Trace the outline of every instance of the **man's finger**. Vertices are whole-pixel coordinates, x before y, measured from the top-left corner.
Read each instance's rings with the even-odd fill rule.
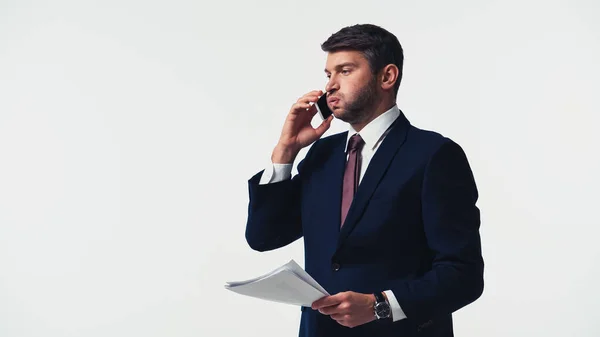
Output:
[[[323,121],[322,122],[316,129],[316,133],[321,137],[329,128],[330,127],[333,116],[329,116],[328,118]]]
[[[315,103],[318,101],[319,97],[316,95],[306,95],[308,96],[304,96],[298,99],[296,103]]]
[[[346,321],[350,319],[351,319],[351,315],[350,315],[346,313],[336,313],[329,316],[336,321]]]
[[[292,109],[297,111],[301,111],[310,107],[309,103],[301,102],[296,102],[292,107]]]
[[[312,105],[309,104],[304,110],[305,110],[306,114],[307,117],[312,119],[316,114],[317,112],[316,106],[314,104]]]
[[[303,95],[302,97],[311,96],[320,96],[324,94],[322,90],[315,90],[311,91]]]
[[[336,305],[342,302],[339,295],[338,293],[337,295],[327,296],[320,299],[312,303],[312,309],[316,310],[325,307]]]
[[[318,309],[320,313],[324,314],[325,315],[342,314],[343,313],[340,307],[340,305],[331,305],[333,306],[329,306],[323,307]]]

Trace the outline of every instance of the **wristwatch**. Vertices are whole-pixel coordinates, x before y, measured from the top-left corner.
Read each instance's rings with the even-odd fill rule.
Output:
[[[380,320],[382,319],[386,319],[391,317],[391,308],[389,303],[381,292],[377,292],[373,294],[375,295],[376,302],[374,306],[374,312],[376,319]]]

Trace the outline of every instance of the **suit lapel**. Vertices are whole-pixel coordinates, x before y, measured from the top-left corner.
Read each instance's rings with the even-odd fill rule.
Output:
[[[385,174],[392,160],[405,140],[409,124],[408,121],[401,111],[399,116],[394,123],[391,130],[383,141],[373,157],[358,188],[347,215],[346,221],[340,231],[338,243],[338,249],[354,228],[362,215],[369,200],[382,178]],[[335,203],[341,206],[341,194],[340,196],[340,202]]]

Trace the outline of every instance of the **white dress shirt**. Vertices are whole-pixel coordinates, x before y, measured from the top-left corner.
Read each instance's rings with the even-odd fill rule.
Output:
[[[361,151],[362,159],[361,170],[359,178],[359,184],[360,184],[370,162],[381,143],[389,131],[391,125],[401,113],[395,104],[391,109],[382,114],[368,124],[359,132],[358,132],[350,125],[346,142],[346,149],[349,140],[354,134],[359,133],[365,143]],[[264,171],[259,184],[265,184],[279,182],[291,178],[292,164],[288,164],[270,163]],[[393,322],[406,318],[406,316],[391,290],[386,290],[385,293],[391,305]]]

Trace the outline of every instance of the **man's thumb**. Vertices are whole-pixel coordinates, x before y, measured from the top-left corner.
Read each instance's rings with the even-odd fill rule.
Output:
[[[333,120],[333,116],[330,116],[322,122],[317,128],[316,131],[320,138],[331,126],[331,121]]]

